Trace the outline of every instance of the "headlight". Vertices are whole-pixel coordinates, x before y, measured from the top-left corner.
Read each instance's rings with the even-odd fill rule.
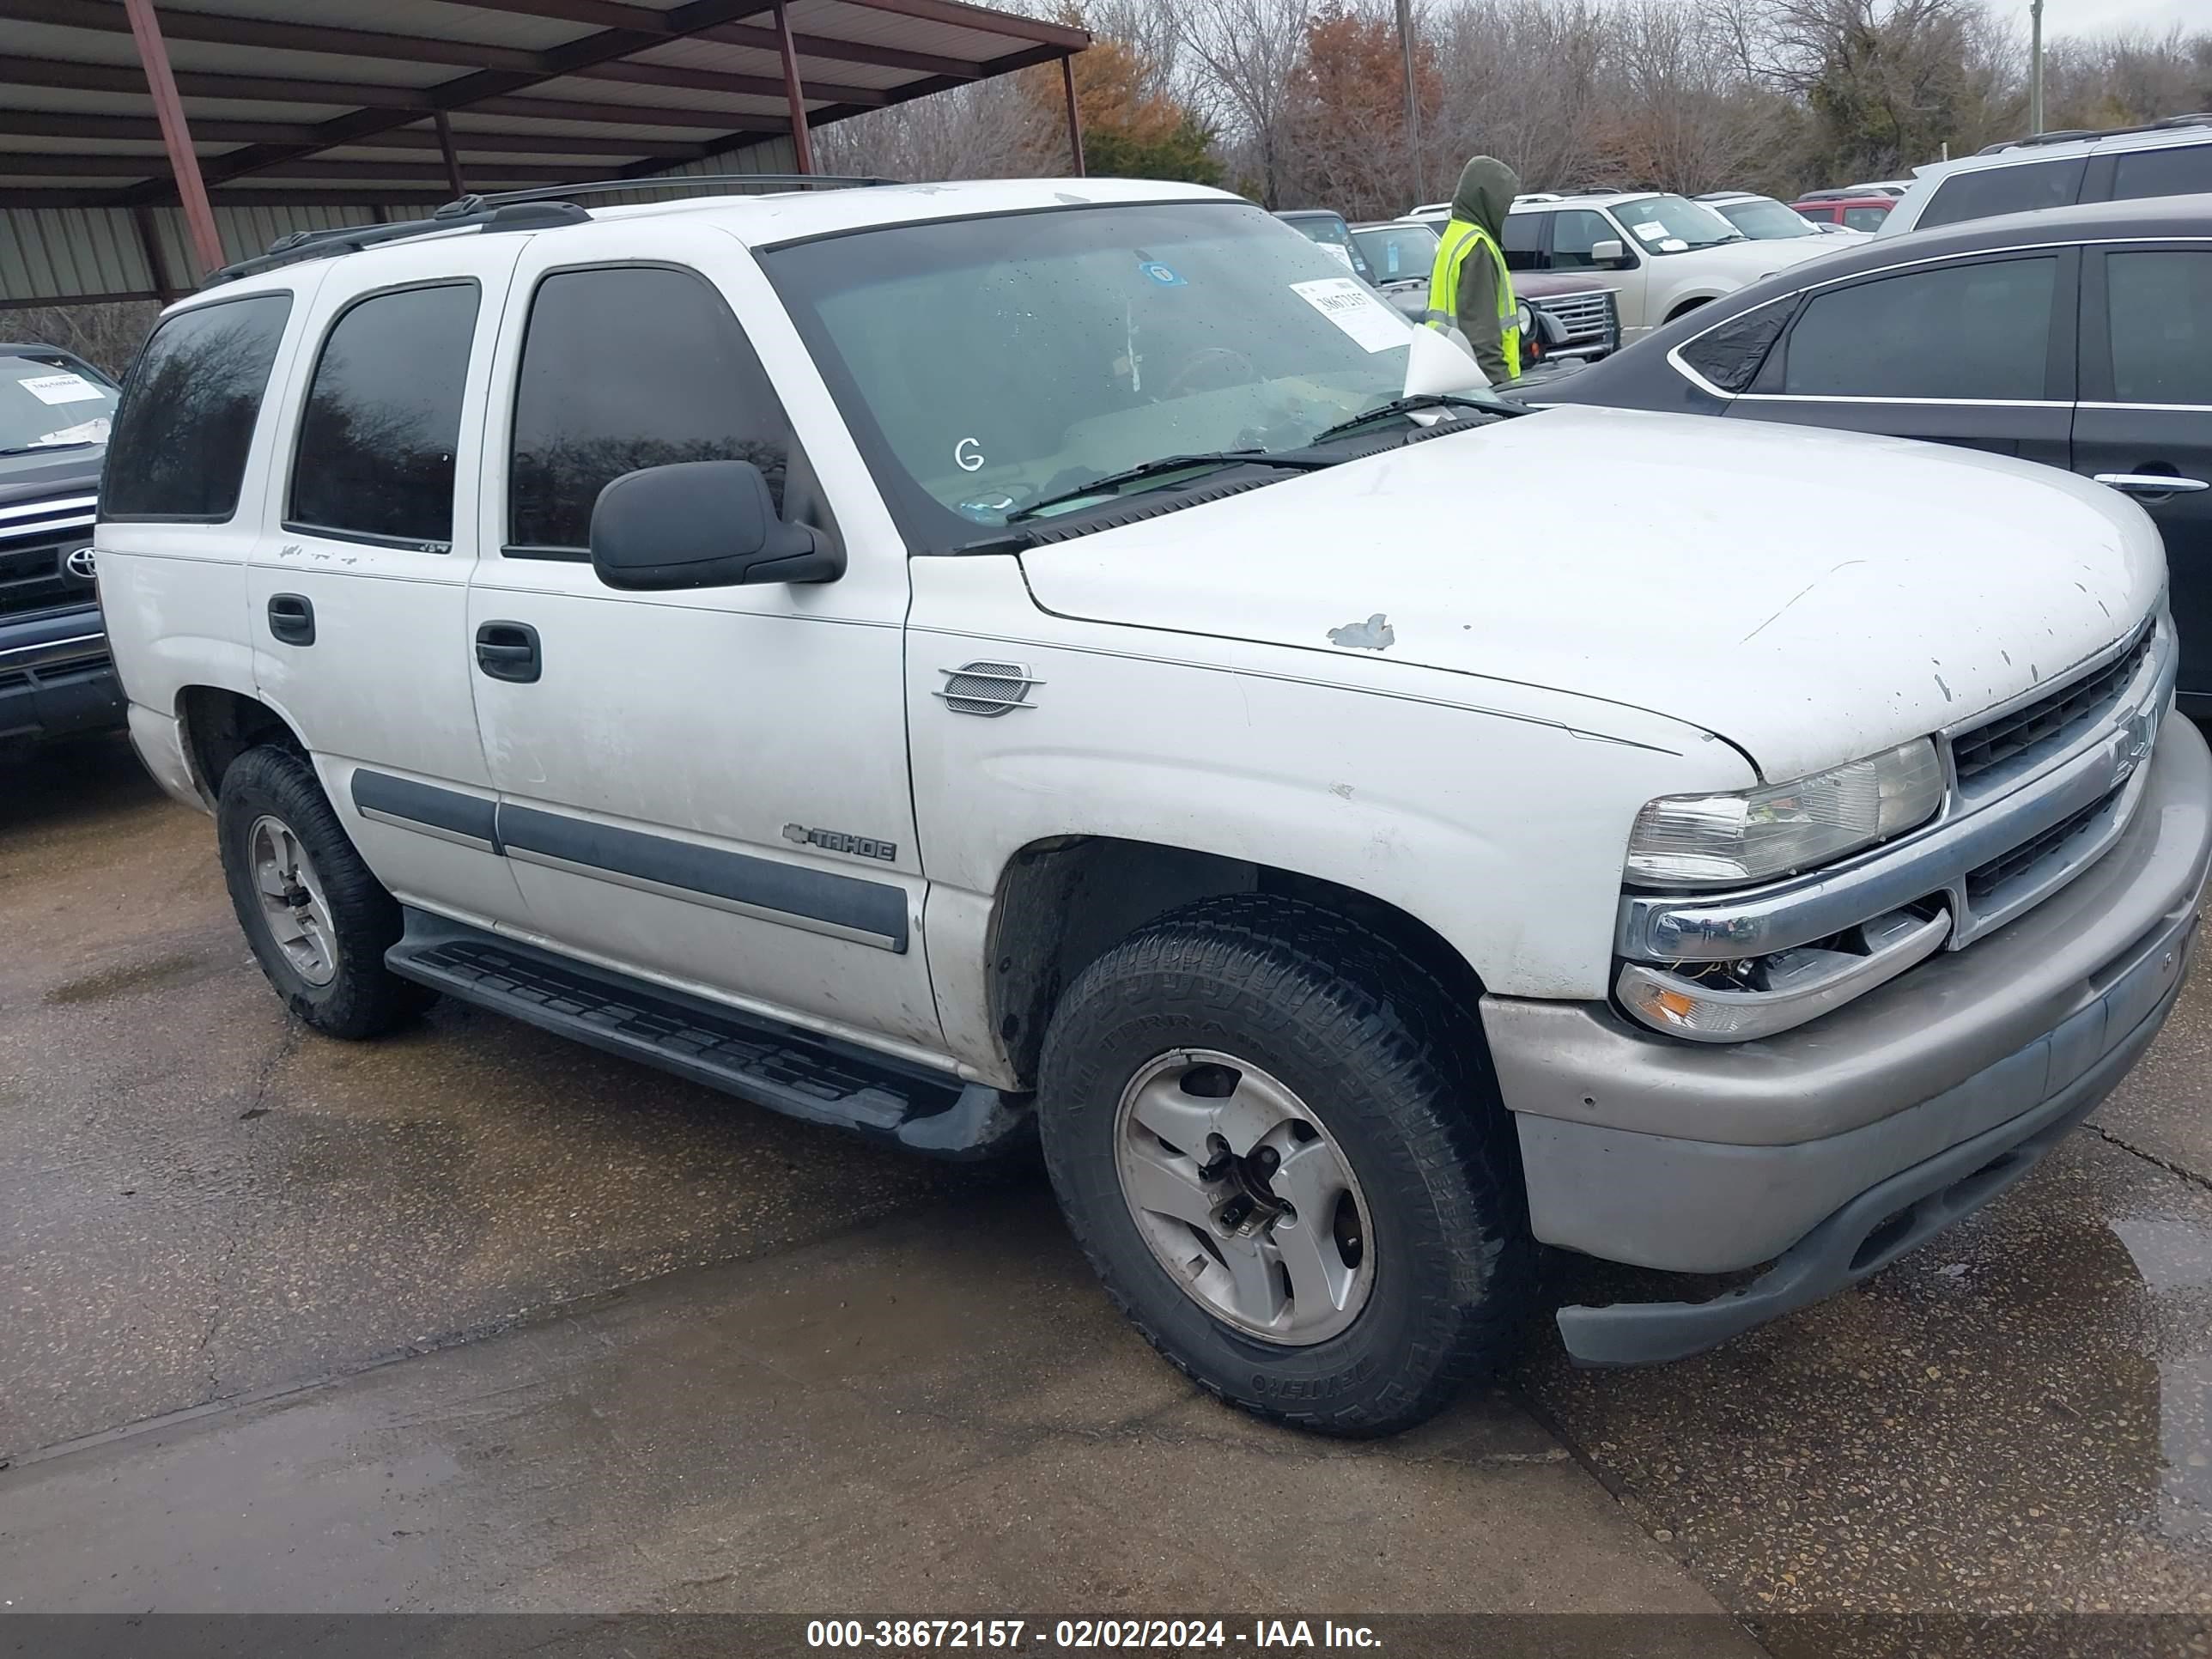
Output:
[[[1881,754],[1788,782],[1729,793],[1660,798],[1640,811],[1632,830],[1626,865],[1626,878],[1634,884],[1668,887],[1713,887],[1748,884],[1820,864],[1913,828],[1932,816],[1943,799],[1944,780],[1933,742],[1922,738]]]

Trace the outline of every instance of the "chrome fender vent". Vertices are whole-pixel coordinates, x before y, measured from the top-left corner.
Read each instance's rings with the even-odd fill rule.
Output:
[[[1031,678],[1026,665],[997,661],[976,661],[939,671],[947,677],[945,686],[933,693],[953,712],[995,718],[1013,711],[1035,707],[1026,700],[1032,688],[1044,683]]]

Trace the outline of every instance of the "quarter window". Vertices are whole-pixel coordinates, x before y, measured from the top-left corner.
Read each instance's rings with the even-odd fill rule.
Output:
[[[1711,328],[1678,349],[1680,360],[1712,385],[1728,392],[1742,392],[1751,386],[1766,355],[1789,320],[1796,304],[1795,295],[1756,308]]]
[[[2212,252],[2144,251],[2107,254],[2106,266],[2114,400],[2126,403],[2177,404],[2212,406]]]
[[[2212,143],[2123,152],[2117,156],[2112,196],[2116,199],[2136,199],[2179,194],[2212,191]]]
[[[532,306],[519,374],[509,477],[510,554],[568,556],[587,547],[592,510],[604,485],[628,472],[661,465],[711,459],[743,459],[761,468],[780,510],[791,440],[786,415],[753,349],[716,290],[696,272],[635,265],[559,272],[541,283]]]
[[[198,307],[172,316],[159,325],[137,358],[114,425],[103,479],[101,513],[106,519],[155,519],[220,522],[234,515],[263,397],[291,306],[289,292],[271,292]]]
[[[2071,204],[2076,200],[2086,168],[2086,157],[2075,157],[2038,163],[2020,163],[1972,170],[1956,174],[1939,185],[1913,228],[1923,229],[1999,215]]]
[[[1782,392],[1794,395],[1872,396],[1940,401],[1966,399],[2040,399],[2045,394],[2048,342],[2057,270],[2056,258],[2037,257],[1910,272],[1826,293],[1812,299],[1785,342]]]
[[[447,550],[452,539],[456,460],[463,394],[478,307],[477,284],[465,283],[387,292],[357,301],[340,315],[325,338],[302,412],[286,525],[337,535]]]

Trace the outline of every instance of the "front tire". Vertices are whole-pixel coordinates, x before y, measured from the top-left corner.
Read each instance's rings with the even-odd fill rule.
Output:
[[[362,861],[306,759],[283,748],[260,745],[239,757],[222,775],[216,829],[222,862],[235,912],[256,958],[291,1015],[326,1035],[355,1040],[379,1036],[403,1023],[428,1002],[430,993],[389,972],[384,954],[402,935],[401,908]]]
[[[1238,896],[1195,903],[1152,924],[1087,967],[1056,1009],[1041,1064],[1040,1121],[1048,1169],[1072,1228],[1111,1297],[1162,1353],[1212,1394],[1263,1417],[1338,1436],[1389,1434],[1424,1419],[1509,1356],[1532,1288],[1534,1260],[1514,1146],[1470,1010],[1456,1009],[1435,980],[1385,941],[1316,906],[1262,896]]]

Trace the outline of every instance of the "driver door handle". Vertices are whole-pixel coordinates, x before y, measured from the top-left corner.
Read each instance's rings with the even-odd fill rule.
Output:
[[[518,684],[536,683],[541,677],[542,663],[538,631],[531,625],[510,621],[489,621],[480,625],[475,635],[475,651],[479,667],[488,677]]]
[[[2167,474],[2145,473],[2101,473],[2092,476],[2094,481],[2134,495],[2158,495],[2200,492],[2212,487],[2207,481]]]

